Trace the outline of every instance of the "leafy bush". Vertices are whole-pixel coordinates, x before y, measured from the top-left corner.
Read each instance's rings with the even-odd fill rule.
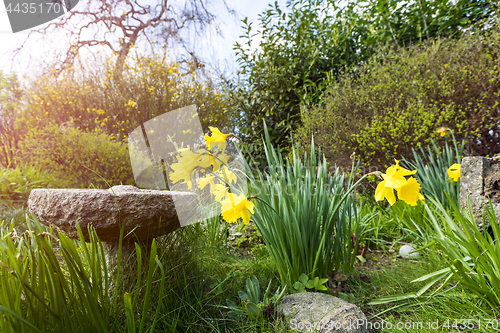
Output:
[[[17,144],[23,132],[16,121],[19,117],[21,112],[21,101],[24,95],[19,82],[15,74],[4,75],[0,69],[0,165],[5,167],[10,166],[15,166],[13,161],[15,151],[18,147]]]
[[[359,69],[359,76],[343,75],[338,82],[330,85],[321,106],[306,108],[302,114],[303,125],[297,132],[299,141],[307,148],[312,133],[316,142],[323,150],[329,161],[345,166],[349,165],[349,157],[354,150],[364,165],[383,167],[396,158],[412,156],[412,149],[419,145],[428,146],[432,137],[440,144],[435,130],[442,126],[452,129],[458,141],[467,140],[467,154],[484,155],[500,152],[500,138],[496,135],[500,130],[498,99],[500,92],[500,53],[498,48],[500,33],[497,29],[489,34],[468,36],[455,40],[442,40],[409,49],[387,49],[381,57],[372,60]]]
[[[354,52],[356,47],[355,40],[359,37],[358,32],[352,30],[351,22],[342,22],[329,13],[332,9],[339,9],[332,3],[325,6],[324,1],[312,0],[300,0],[288,2],[289,13],[282,11],[277,4],[260,15],[261,35],[259,49],[252,49],[250,46],[255,35],[251,24],[243,19],[246,43],[235,45],[236,55],[241,69],[238,82],[230,85],[227,91],[235,107],[235,116],[241,125],[237,129],[244,140],[248,150],[259,164],[265,163],[261,139],[264,135],[263,118],[267,122],[270,138],[277,146],[286,147],[290,145],[289,133],[300,123],[300,104],[318,101],[328,80],[333,78],[343,70],[345,65],[351,65],[361,57]]]
[[[54,176],[33,166],[25,166],[21,167],[17,166],[16,168],[8,168],[0,170],[0,202],[7,204],[9,206],[21,206],[26,204],[31,190],[37,188],[43,188],[52,187],[56,185],[53,180]]]
[[[301,124],[301,108],[310,103],[322,103],[322,96],[329,84],[336,81],[343,72],[348,71],[350,75],[357,75],[357,67],[378,53],[381,46],[388,44],[407,46],[440,36],[460,36],[464,31],[479,30],[496,24],[496,5],[488,1],[479,3],[474,0],[423,0],[418,2],[406,0],[371,0],[366,2],[350,1],[340,6],[333,0],[292,0],[287,2],[285,9],[273,4],[260,15],[257,29],[253,28],[251,22],[243,20],[243,42],[235,44],[236,55],[240,68],[237,82],[233,82],[227,90],[234,104],[235,116],[241,126],[237,128],[253,156],[264,164],[265,160],[260,139],[264,135],[262,120],[266,120],[271,138],[276,145],[288,148],[291,142],[289,133]]]
[[[86,188],[91,184],[96,187],[108,187],[102,176],[110,185],[129,184],[134,184],[134,180],[127,147],[124,143],[114,141],[112,137],[98,128],[92,132],[86,132],[74,127],[70,124],[66,126],[59,126],[55,124],[51,124],[44,127],[31,128],[21,142],[17,158],[27,164],[54,175],[57,187],[69,187]]]
[[[99,128],[121,140],[125,139],[128,133],[145,122],[166,112],[193,104],[198,107],[198,115],[204,130],[208,130],[208,123],[213,124],[226,129],[225,115],[223,111],[226,107],[223,101],[219,86],[211,79],[208,73],[199,70],[195,71],[189,68],[183,68],[180,63],[172,62],[167,55],[158,55],[146,57],[137,55],[125,66],[121,80],[115,81],[113,73],[113,66],[106,61],[94,62],[94,67],[88,68],[74,67],[59,77],[43,76],[29,82],[26,108],[24,112],[24,122],[32,126],[42,122],[49,122],[61,124],[71,121],[79,128],[92,131]]]
[[[264,146],[268,167],[268,171],[252,170],[246,163],[246,172],[249,177],[249,192],[255,196],[255,212],[253,219],[276,265],[283,285],[293,286],[303,272],[312,279],[316,277],[324,278],[334,270],[351,271],[356,257],[357,243],[353,242],[351,236],[356,232],[355,223],[357,216],[357,209],[353,198],[350,193],[363,178],[352,186],[352,177],[346,181],[347,185],[344,189],[344,177],[338,170],[332,175],[328,172],[327,163],[320,151],[316,154],[314,144],[311,145],[310,158],[305,153],[303,161],[294,149],[292,160],[286,160],[273,148],[266,126],[264,125],[266,135]]]

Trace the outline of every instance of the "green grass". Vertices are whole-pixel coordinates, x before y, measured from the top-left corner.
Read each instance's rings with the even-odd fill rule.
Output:
[[[255,275],[264,289],[270,281],[272,293],[280,286],[280,278],[274,263],[263,246],[261,237],[255,227],[251,225],[245,229],[232,226],[219,228],[221,235],[216,235],[218,219],[214,219],[206,224],[189,225],[157,241],[158,264],[153,261],[153,273],[148,283],[148,270],[145,268],[139,284],[136,275],[120,280],[114,301],[117,305],[105,307],[100,300],[101,310],[108,309],[103,317],[107,323],[107,332],[139,332],[142,326],[144,333],[154,324],[156,332],[289,332],[281,320],[265,318],[237,320],[227,317],[226,299],[239,303],[238,291],[245,290],[245,280]],[[342,284],[348,286],[349,292],[341,293],[337,296],[357,305],[373,323],[391,323],[395,328],[389,332],[421,332],[426,330],[410,329],[396,330],[397,323],[421,323],[425,325],[439,321],[440,329],[435,332],[451,332],[454,319],[472,319],[476,329],[455,331],[492,332],[483,326],[480,331],[477,326],[478,321],[493,319],[486,303],[456,283],[454,278],[447,281],[441,292],[451,288],[448,292],[428,298],[424,295],[418,298],[385,304],[372,305],[368,304],[379,297],[416,292],[425,284],[411,282],[419,277],[447,266],[450,260],[434,246],[426,249],[418,260],[405,260],[396,255],[403,239],[394,224],[389,227],[385,225],[393,222],[384,215],[379,215],[380,221],[363,221],[381,225],[379,238],[385,241],[378,243],[371,229],[360,243],[371,246],[367,253],[367,261],[363,266],[358,260],[353,271]],[[37,311],[39,318],[30,317],[29,321],[43,332],[58,331],[45,326],[50,317],[43,309]],[[69,320],[78,320],[78,301],[67,306]],[[21,213],[5,208],[2,216],[12,216]],[[74,244],[76,252],[81,253],[82,243],[78,241],[70,241]],[[88,295],[82,289],[75,300],[86,299]],[[63,272],[68,272],[67,262],[61,261],[60,266]],[[370,280],[365,282],[360,279],[360,273],[369,276]],[[146,255],[142,263],[143,269],[150,264]],[[4,223],[2,238],[9,237]],[[145,313],[142,309],[147,298],[149,304]],[[24,237],[29,234],[18,230],[18,236]],[[444,323],[449,319],[450,328],[443,328]],[[4,312],[7,319],[14,320],[12,315]],[[79,322],[75,322],[75,331],[79,331]],[[50,232],[46,227],[37,233]],[[439,285],[434,285],[429,291],[435,290]],[[30,294],[25,290],[23,298]],[[126,289],[130,296],[124,297]],[[56,255],[58,247],[53,246]],[[375,330],[382,333],[389,330]],[[8,274],[3,268],[2,275]],[[165,280],[162,287],[162,275]]]
[[[157,332],[280,332],[280,323],[263,320],[242,322],[229,319],[226,315],[226,298],[236,300],[239,290],[243,289],[246,278],[256,275],[263,285],[271,281],[273,291],[279,286],[275,267],[268,256],[241,255],[231,245],[227,251],[216,251],[207,240],[207,234],[200,224],[188,226],[158,240],[157,250],[152,257],[141,255],[143,269],[138,268],[134,272],[140,272],[119,277],[115,282],[113,277],[105,281],[108,270],[102,266],[104,261],[94,261],[104,253],[97,243],[82,243],[57,234],[28,217],[26,227],[31,231],[18,233],[18,238],[13,238],[11,233],[13,229],[5,224],[1,226],[2,263],[11,268],[16,274],[9,273],[9,269],[4,266],[0,267],[0,286],[3,290],[0,305],[5,317],[1,323],[6,331],[29,332],[29,326],[38,328],[41,332],[79,332],[83,331],[110,332],[148,332],[153,324]],[[68,285],[64,292],[57,285],[64,280]],[[54,269],[59,279],[50,274]],[[21,288],[21,281],[25,281],[25,287]],[[33,277],[30,271],[37,271]],[[114,284],[115,288],[108,287]]]
[[[440,269],[447,262],[447,258],[440,254],[433,253],[429,250],[416,260],[401,259],[397,254],[384,254],[380,251],[368,255],[368,261],[364,265],[356,264],[356,272],[346,282],[349,288],[350,293],[345,294],[339,293],[339,297],[358,305],[372,322],[382,324],[387,328],[387,323],[392,323],[393,329],[389,332],[423,332],[427,331],[440,332],[449,332],[453,331],[452,325],[455,319],[472,319],[476,327],[471,330],[458,330],[456,331],[492,332],[492,328],[478,330],[478,321],[486,322],[487,319],[494,319],[486,311],[485,304],[469,292],[456,285],[456,280],[450,280],[442,291],[452,289],[445,293],[430,298],[422,297],[417,299],[376,305],[367,304],[378,297],[415,292],[422,287],[424,283],[411,283],[411,281],[433,271]],[[428,329],[428,325],[439,321],[439,330]],[[407,328],[397,329],[398,323],[409,325],[413,323],[413,328]],[[359,274],[365,274],[371,278],[366,283],[359,278]],[[424,329],[418,330],[418,323],[422,323]],[[442,327],[450,319],[450,327]],[[472,307],[475,311],[464,309],[464,306]],[[389,331],[380,329],[374,331],[379,332]],[[380,263],[378,266],[373,258],[377,259]]]

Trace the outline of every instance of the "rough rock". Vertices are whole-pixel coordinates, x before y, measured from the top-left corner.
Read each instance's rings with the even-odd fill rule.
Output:
[[[411,245],[404,245],[400,248],[399,252],[400,256],[404,258],[414,258],[419,257],[419,252],[409,253],[415,250],[415,248]]]
[[[372,328],[366,317],[360,309],[356,306],[336,297],[321,293],[309,292],[286,295],[277,305],[277,309],[285,316],[290,329],[306,332],[319,332],[324,333],[329,332],[344,333],[348,332],[355,333],[361,333],[368,332]]]
[[[480,230],[483,230],[483,215],[486,213],[485,208],[490,206],[489,201],[490,198],[497,218],[500,219],[500,159],[477,156],[473,157],[463,157],[461,164],[460,191],[460,203],[461,207],[467,209],[468,199],[470,200],[472,213],[478,225]]]
[[[57,230],[64,233],[71,238],[78,239],[76,224],[77,220],[85,237],[89,242],[87,227],[90,225],[94,227],[101,241],[114,243],[119,241],[121,222],[125,223],[125,236],[133,229],[133,233],[139,240],[148,240],[172,232],[180,226],[177,210],[184,211],[194,208],[196,196],[192,193],[138,189],[133,186],[124,186],[120,185],[107,190],[89,189],[35,189],[31,191],[28,201],[29,210],[38,218],[41,223],[52,226]]]

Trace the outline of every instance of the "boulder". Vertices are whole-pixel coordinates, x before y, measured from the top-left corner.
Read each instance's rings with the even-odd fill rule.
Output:
[[[371,328],[371,324],[361,310],[356,306],[336,297],[322,293],[312,292],[305,292],[285,296],[277,305],[277,310],[281,312],[286,318],[289,328],[293,330],[297,330],[305,332],[319,332],[324,333],[329,332],[344,333],[348,332],[355,333],[363,333],[368,332]]]
[[[29,210],[45,225],[53,226],[56,230],[65,233],[69,238],[78,239],[76,224],[77,220],[85,237],[89,242],[87,227],[93,225],[101,241],[115,243],[119,241],[120,229],[123,221],[125,225],[124,235],[131,233],[138,239],[146,241],[174,231],[181,225],[178,212],[182,212],[182,219],[186,220],[188,216],[185,214],[196,206],[196,195],[192,193],[139,189],[133,186],[127,186],[119,185],[107,190],[91,189],[35,189],[31,191],[28,201]]]
[[[485,214],[485,208],[490,206],[489,200],[491,199],[497,220],[500,218],[500,159],[494,158],[489,158],[478,156],[464,157],[461,162],[460,193],[460,203],[461,207],[467,209],[469,199],[471,206],[473,215],[481,231],[483,230],[483,214]]]

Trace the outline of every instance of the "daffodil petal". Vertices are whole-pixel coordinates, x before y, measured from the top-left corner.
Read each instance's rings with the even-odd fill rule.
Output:
[[[397,191],[398,197],[399,199],[404,201],[408,204],[412,206],[416,206],[417,205],[417,201],[421,199],[421,195],[419,191],[421,187],[416,178],[412,177],[410,177],[405,185],[401,186]]]
[[[375,192],[375,197],[376,201],[382,201],[386,198],[390,204],[391,205],[392,205],[396,202],[396,198],[394,193],[394,189],[385,186],[386,183],[387,182],[383,181],[378,184],[378,185]]]

